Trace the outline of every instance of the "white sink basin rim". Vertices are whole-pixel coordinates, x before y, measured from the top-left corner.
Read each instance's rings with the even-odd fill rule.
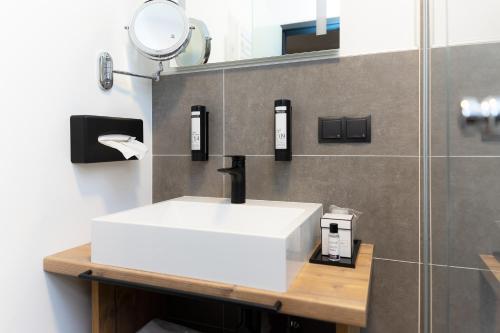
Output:
[[[244,204],[231,204],[229,199],[197,197],[183,197],[97,218],[92,221],[92,262],[140,270],[220,282],[282,292],[286,291],[319,240],[319,222],[322,215],[322,208],[321,204],[249,200]]]

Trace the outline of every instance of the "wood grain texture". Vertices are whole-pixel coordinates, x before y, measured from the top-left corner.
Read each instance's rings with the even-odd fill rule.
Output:
[[[116,332],[116,307],[114,302],[115,298],[115,287],[107,285],[100,284],[97,282],[92,282],[91,285],[92,318],[92,333],[109,333]]]
[[[117,332],[124,333],[135,333],[138,331],[151,320],[162,316],[162,295],[160,294],[141,290],[122,287],[115,287],[116,297],[116,306],[115,304],[116,314]]]
[[[93,281],[92,283],[92,333],[113,333],[117,332],[124,333],[134,333],[139,330],[151,320],[157,318],[161,317],[163,308],[162,303],[162,295],[152,292],[104,284]]]
[[[494,317],[492,319],[494,323],[492,327],[500,328],[500,263],[495,256],[491,255],[483,255],[479,255],[488,270],[483,270],[482,275],[487,282],[491,288],[491,295],[495,301],[493,301],[494,305],[491,308],[492,313],[490,314]]]
[[[499,283],[500,281],[500,262],[492,255],[480,255],[481,258],[483,262],[497,280]]]
[[[354,327],[341,324],[337,324],[336,327],[336,333],[360,333],[360,331],[359,327]]]
[[[491,292],[495,300],[496,308],[496,313],[495,317],[497,323],[500,323],[500,263],[495,256],[491,255],[484,255],[480,255],[480,256],[487,269],[482,271],[481,272],[484,279],[489,285],[491,288]]]
[[[153,287],[166,288],[212,296],[217,296],[236,300],[253,302],[264,305],[271,305],[280,300],[283,305],[280,313],[359,327],[366,327],[372,267],[373,245],[367,244],[361,245],[356,269],[310,264],[306,263],[287,292],[282,293],[256,289],[234,285],[141,271],[90,263],[90,244],[78,247],[49,256],[44,259],[44,271],[75,277],[87,270],[92,270],[94,275],[135,283],[149,285]]]

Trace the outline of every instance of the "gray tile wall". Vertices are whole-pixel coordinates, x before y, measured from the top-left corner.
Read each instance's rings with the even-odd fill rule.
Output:
[[[500,191],[500,179],[497,174],[500,169],[500,142],[482,142],[480,132],[471,128],[464,129],[460,125],[460,101],[465,97],[475,97],[481,100],[487,96],[500,96],[500,43],[494,43],[432,49],[432,107],[431,112],[432,168],[431,177],[432,213],[431,236],[433,323],[434,332],[500,332],[500,293],[492,291],[484,276],[490,274],[478,255],[500,251],[500,207],[497,202]]]
[[[443,332],[464,333],[479,332],[498,333],[500,328],[500,284],[492,272],[485,270],[469,269],[447,266],[432,266],[432,324],[433,332]]]
[[[419,234],[419,60],[417,51],[410,51],[343,58],[336,60],[176,75],[166,77],[153,86],[154,151],[154,202],[185,195],[226,196],[230,194],[227,181],[215,170],[224,165],[222,154],[247,154],[247,194],[249,198],[317,202],[355,208],[364,212],[359,224],[359,236],[366,242],[374,243],[376,255],[368,332],[418,332]],[[322,116],[364,116],[372,114],[372,144],[317,144],[317,117]],[[290,98],[293,104],[293,146],[294,156],[292,162],[275,162],[273,158],[273,101],[279,98]],[[205,104],[210,112],[210,162],[191,162],[189,146],[190,105]]]
[[[475,97],[481,100],[489,96],[500,96],[500,43],[464,46],[433,50],[432,128],[433,182],[432,187],[434,199],[433,206],[440,209],[433,210],[433,263],[476,268],[483,268],[477,253],[489,253],[500,250],[500,226],[497,222],[500,218],[500,210],[495,198],[500,189],[500,182],[496,176],[500,161],[500,144],[496,142],[485,142],[481,140],[480,132],[470,125],[465,129],[460,126],[460,101],[465,97]]]

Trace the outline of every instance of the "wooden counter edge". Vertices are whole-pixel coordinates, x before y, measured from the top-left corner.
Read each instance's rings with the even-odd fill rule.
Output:
[[[481,271],[483,276],[488,283],[491,288],[493,293],[495,293],[496,297],[500,297],[500,261],[493,255],[480,254],[480,256],[485,266],[487,268]]]
[[[271,304],[278,299],[282,300],[284,304],[281,313],[289,315],[300,316],[325,321],[341,323],[343,325],[351,325],[359,327],[366,327],[371,283],[368,283],[368,294],[365,305],[361,307],[357,306],[336,305],[326,302],[314,301],[314,304],[307,300],[301,299],[294,296],[287,297],[286,293],[276,293],[239,286],[166,275],[94,264],[90,263],[90,243],[67,250],[43,258],[43,267],[46,272],[76,277],[84,271],[93,270],[98,274],[106,273],[106,277],[125,280],[134,283],[142,283],[161,288],[170,288],[182,291],[197,292],[212,296],[218,296],[245,301],[254,301],[256,297],[264,304]],[[373,266],[373,245],[364,243],[359,253],[369,256],[368,281],[371,281]],[[126,276],[120,274],[120,270],[125,270]],[[315,305],[313,312],[310,305]],[[182,284],[182,288],[178,288],[178,284]]]

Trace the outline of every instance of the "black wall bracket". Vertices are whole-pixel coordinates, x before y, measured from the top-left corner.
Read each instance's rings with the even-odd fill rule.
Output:
[[[119,151],[101,144],[98,141],[99,136],[109,134],[122,134],[135,137],[137,141],[144,142],[143,127],[143,121],[139,119],[121,118],[86,115],[75,115],[70,117],[71,145],[71,163],[94,163],[101,162],[122,161],[126,160]]]

